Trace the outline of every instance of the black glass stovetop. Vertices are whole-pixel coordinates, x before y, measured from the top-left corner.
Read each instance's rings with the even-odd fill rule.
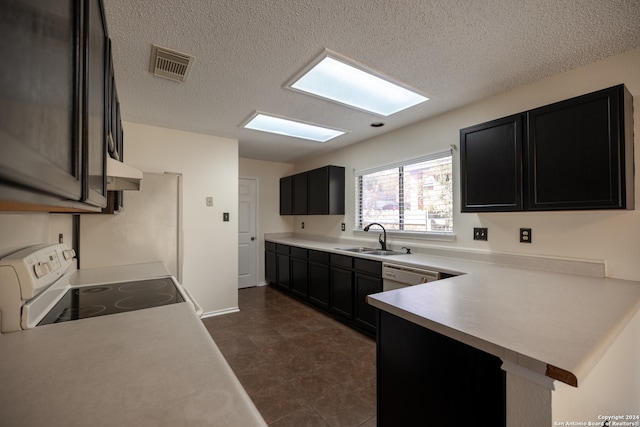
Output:
[[[105,315],[132,311],[181,302],[185,301],[170,277],[157,278],[137,281],[72,288],[64,295],[47,315],[41,321],[37,326]]]

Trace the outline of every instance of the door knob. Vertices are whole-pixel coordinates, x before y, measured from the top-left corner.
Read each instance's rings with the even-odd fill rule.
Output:
[[[252,236],[251,239],[251,241],[254,241],[255,239],[256,238]]]

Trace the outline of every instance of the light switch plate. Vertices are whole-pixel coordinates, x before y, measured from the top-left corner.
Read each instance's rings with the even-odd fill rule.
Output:
[[[210,197],[206,197],[206,206],[208,207],[212,207],[213,205],[213,197],[209,196]]]
[[[474,240],[478,240],[487,241],[488,239],[488,228],[482,227],[474,227],[474,233],[473,238]]]
[[[223,215],[223,220],[224,222],[228,222],[229,220],[229,214],[228,212],[224,212]]]

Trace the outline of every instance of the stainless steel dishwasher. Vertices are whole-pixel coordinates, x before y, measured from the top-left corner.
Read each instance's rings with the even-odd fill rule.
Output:
[[[383,291],[387,291],[407,287],[412,285],[421,284],[441,279],[441,273],[435,271],[385,262],[383,265]]]

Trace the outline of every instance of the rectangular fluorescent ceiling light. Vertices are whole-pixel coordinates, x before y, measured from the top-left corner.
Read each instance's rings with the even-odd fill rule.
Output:
[[[310,94],[385,117],[427,101],[429,98],[420,94],[407,86],[336,53],[326,50],[306,68],[289,82],[285,87]]]
[[[300,138],[320,142],[326,142],[334,138],[345,134],[346,132],[294,120],[256,112],[243,127],[249,129],[272,133],[296,138]]]

